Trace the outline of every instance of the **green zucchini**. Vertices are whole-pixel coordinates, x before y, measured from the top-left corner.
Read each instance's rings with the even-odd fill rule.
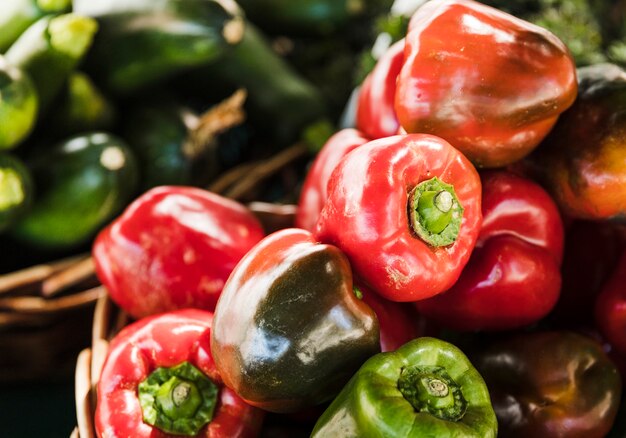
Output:
[[[222,0],[169,0],[153,2],[152,6],[144,1],[128,2],[128,11],[123,8],[110,10],[104,9],[107,13],[96,16],[101,27],[87,62],[87,71],[110,91],[118,95],[126,95],[159,83],[177,73],[216,61],[230,46],[240,41],[243,28],[242,19],[223,6]]]
[[[17,158],[5,153],[0,152],[0,232],[5,230],[12,223],[22,214],[27,210],[32,200],[33,190],[32,180],[28,170]]]
[[[29,26],[45,15],[61,13],[68,11],[71,5],[71,0],[2,0],[0,3],[0,53],[5,52],[19,37]]]
[[[12,236],[29,245],[54,250],[66,249],[84,243],[94,236],[98,230],[114,217],[127,203],[135,193],[138,179],[136,161],[132,153],[122,140],[106,133],[92,133],[73,137],[47,150],[41,151],[38,156],[29,163],[35,182],[37,192],[32,208],[11,230]]]
[[[37,92],[29,76],[18,68],[8,65],[5,59],[0,56],[0,150],[13,148],[19,144],[32,130],[36,121],[38,105]]]
[[[68,77],[86,53],[90,46],[94,35],[97,30],[97,24],[95,20],[74,14],[66,14],[54,17],[44,17],[28,28],[10,48],[6,54],[6,58],[9,63],[20,68],[29,74],[35,85],[39,98],[40,110],[45,110],[60,91]]]
[[[76,71],[71,74],[59,97],[56,102],[55,109],[46,119],[44,132],[50,133],[56,138],[65,138],[71,135],[85,132],[110,129],[114,124],[116,113],[114,106],[108,98],[100,91],[86,74]]]

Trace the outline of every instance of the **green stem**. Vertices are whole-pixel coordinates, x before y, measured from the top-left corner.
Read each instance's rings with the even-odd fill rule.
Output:
[[[412,192],[409,197],[409,210],[410,226],[417,235],[429,245],[437,247],[446,246],[455,242],[459,232],[464,210],[458,200],[453,186],[445,183],[435,177],[419,184]]]
[[[449,421],[459,421],[464,415],[467,408],[467,403],[460,388],[446,372],[444,368],[436,366],[415,366],[403,369],[398,382],[398,388],[402,395],[414,408],[418,412],[428,413],[438,418]]]
[[[158,368],[139,385],[138,392],[144,421],[167,433],[190,436],[198,434],[201,429],[212,420],[213,414],[217,401],[218,388],[213,382],[195,367],[188,362],[184,362],[174,367],[168,368]]]

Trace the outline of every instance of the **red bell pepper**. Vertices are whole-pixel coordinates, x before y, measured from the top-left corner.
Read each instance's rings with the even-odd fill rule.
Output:
[[[210,312],[193,309],[186,309],[143,319],[123,329],[111,343],[98,386],[95,420],[98,436],[109,438],[144,437],[156,438],[181,436],[220,437],[255,437],[260,430],[264,413],[259,409],[249,406],[236,394],[225,386],[215,366],[210,349],[210,335],[213,316]]]
[[[98,277],[108,289],[113,300],[130,315],[136,318],[185,307],[195,307],[212,311],[230,273],[236,264],[264,235],[263,229],[255,217],[242,205],[204,190],[188,187],[173,187],[165,186],[150,190],[133,202],[121,216],[99,234],[92,249]]]
[[[458,282],[449,290],[435,297],[417,303],[419,313],[446,327],[462,330],[502,330],[524,326],[543,318],[553,307],[559,296],[561,277],[559,268],[563,252],[563,227],[557,207],[548,194],[535,182],[501,171],[482,174],[483,192],[482,209],[483,223],[476,247]]]
[[[344,129],[331,136],[322,149],[318,154],[305,179],[300,196],[296,218],[296,226],[313,232],[319,216],[327,197],[327,185],[332,172],[342,158],[355,148],[370,141],[355,129]]]
[[[385,299],[380,296],[361,286],[356,288],[362,293],[362,299],[374,312],[378,320],[380,331],[380,340],[381,352],[394,351],[410,341],[422,335],[419,329],[419,324],[417,316],[413,313],[410,304],[393,302]]]
[[[358,129],[372,139],[384,138],[398,134],[400,125],[394,107],[397,79],[403,64],[405,43],[404,38],[391,46],[388,50],[378,61],[375,67],[366,78],[363,83],[359,94],[356,123]]]
[[[333,173],[328,184],[328,198],[317,225],[317,236],[321,241],[334,244],[346,253],[358,278],[374,291],[393,301],[415,301],[433,296],[446,290],[454,284],[468,260],[480,230],[481,218],[480,204],[481,196],[479,176],[470,162],[447,142],[434,136],[416,134],[390,137],[373,141],[354,150],[342,160]]]
[[[574,102],[577,91],[575,64],[566,46],[555,36],[546,30],[498,10],[470,0],[440,0],[428,2],[418,9],[411,19],[406,41],[404,64],[398,79],[395,108],[401,124],[407,131],[433,134],[445,139],[461,151],[477,166],[500,167],[518,160],[531,152],[551,130],[559,115]]]
[[[596,323],[601,332],[618,354],[626,355],[626,250],[622,255],[615,271],[604,287],[596,302],[595,311]]]

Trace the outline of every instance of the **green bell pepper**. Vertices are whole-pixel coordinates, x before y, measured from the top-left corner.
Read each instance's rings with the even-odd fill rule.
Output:
[[[485,382],[464,354],[456,347],[438,339],[423,337],[409,342],[394,352],[382,353],[370,358],[353,377],[316,423],[311,437],[437,437],[491,438],[497,436],[497,422]]]
[[[19,69],[8,65],[4,58],[0,57],[0,150],[12,148],[18,145],[32,130],[36,121],[38,104],[37,92],[29,76]]]
[[[61,90],[68,77],[82,59],[91,45],[93,37],[98,27],[96,21],[90,18],[74,14],[65,14],[56,17],[48,16],[41,19],[27,29],[6,53],[6,58],[9,63],[24,70],[32,79],[37,90],[41,110],[45,110]]]
[[[71,0],[4,0],[0,2],[0,53],[5,52],[19,37],[28,27],[39,19],[46,15],[66,12],[71,7]]]

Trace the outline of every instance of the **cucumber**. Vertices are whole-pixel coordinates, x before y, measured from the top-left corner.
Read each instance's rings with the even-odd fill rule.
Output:
[[[2,0],[0,3],[0,53],[5,52],[19,37],[29,26],[45,15],[65,12],[69,10],[71,5],[71,0]]]
[[[151,5],[143,1],[129,1],[127,7],[104,9],[106,13],[96,16],[101,27],[87,62],[87,71],[108,90],[118,95],[127,95],[157,84],[178,73],[216,61],[230,46],[239,42],[243,29],[242,19],[217,0],[169,0],[155,2]],[[94,12],[90,7],[85,10]]]
[[[41,151],[38,156],[29,163],[35,182],[37,193],[32,207],[11,230],[12,236],[29,245],[50,250],[59,250],[77,246],[88,241],[130,201],[135,192],[138,180],[136,161],[132,153],[122,140],[108,133],[98,132],[73,137],[48,150]]]
[[[9,226],[22,214],[27,210],[32,200],[33,190],[33,186],[31,177],[27,169],[20,160],[6,153],[0,152],[0,232],[5,230]]]
[[[74,14],[66,14],[54,17],[44,17],[28,28],[10,48],[6,54],[7,62],[26,71],[33,81],[39,97],[40,111],[44,111],[58,94],[68,77],[85,55],[91,44],[94,35],[97,30],[97,24],[95,20]]]
[[[19,69],[8,65],[5,59],[0,56],[0,150],[13,148],[26,138],[33,128],[37,118],[38,101],[36,89],[28,75]]]

